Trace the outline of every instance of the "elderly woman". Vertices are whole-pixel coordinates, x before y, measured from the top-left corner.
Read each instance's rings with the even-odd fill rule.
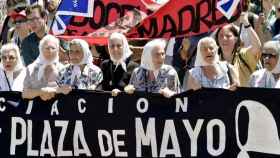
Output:
[[[277,83],[279,83],[280,85],[280,62],[279,58],[280,52],[280,42],[278,41],[269,41],[264,44],[264,45],[262,53],[262,57],[263,63],[265,68],[254,72],[251,76],[249,83],[250,87],[254,87],[271,88],[275,88]]]
[[[244,87],[244,86],[248,86],[248,81],[250,77],[250,76],[255,70],[260,57],[261,49],[261,43],[256,33],[249,23],[248,21],[247,14],[242,14],[240,18],[240,22],[243,23],[245,31],[247,32],[248,38],[251,42],[249,46],[247,47],[241,47],[238,43],[238,37],[239,35],[238,30],[234,25],[230,24],[226,25],[222,27],[218,30],[216,35],[216,39],[218,46],[220,46],[219,52],[221,57],[221,60],[224,60],[233,65],[237,72],[239,77],[240,85]]]
[[[39,96],[43,100],[48,100],[54,97],[56,93],[62,93],[66,94],[70,92],[71,88],[66,86],[61,86],[57,85],[58,76],[58,72],[63,68],[63,65],[59,63],[59,59],[58,55],[59,51],[59,40],[55,37],[51,35],[47,35],[39,42],[39,49],[40,53],[36,60],[31,64],[27,68],[26,76],[24,80],[23,98],[31,99]]]
[[[26,70],[22,63],[20,56],[19,49],[17,45],[13,43],[9,43],[4,45],[3,45],[0,51],[1,53],[1,58],[0,77],[0,91],[22,91],[23,89],[23,82],[26,74]]]
[[[147,43],[144,47],[141,59],[141,65],[133,71],[130,81],[129,85],[125,88],[125,92],[132,94],[135,90],[140,91],[159,93],[166,97],[170,97],[175,94],[180,92],[180,84],[178,76],[176,70],[172,66],[164,64],[165,58],[165,53],[166,41],[161,39],[156,39]]]
[[[218,52],[218,47],[214,39],[209,37],[206,37],[201,39],[198,43],[196,60],[195,63],[195,67],[193,68],[189,71],[190,75],[189,76],[187,85],[188,89],[191,89],[196,90],[202,87],[213,88],[221,88],[233,90],[239,85],[237,74],[233,69],[233,67],[225,62],[221,62],[219,59]]]
[[[86,41],[79,39],[75,39],[70,42],[70,51],[69,55],[70,59],[70,64],[67,68],[60,72],[60,78],[59,83],[62,85],[68,85],[74,88],[80,89],[95,90],[97,86],[101,83],[103,77],[101,69],[93,64],[93,58],[90,50],[88,45]]]
[[[129,83],[130,78],[133,71],[138,65],[138,64],[132,61],[131,56],[133,54],[129,47],[129,45],[126,38],[123,34],[115,32],[110,35],[108,42],[108,49],[110,57],[110,59],[106,60],[101,64],[101,68],[104,76],[104,81],[103,79],[102,86],[103,90],[110,91],[112,90],[113,95],[117,94],[120,90],[123,90],[125,86]]]

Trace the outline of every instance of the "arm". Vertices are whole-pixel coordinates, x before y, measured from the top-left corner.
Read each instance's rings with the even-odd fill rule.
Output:
[[[229,70],[232,77],[233,82],[232,86],[233,85],[236,87],[240,86],[239,77],[237,72],[232,65],[229,65]]]
[[[244,26],[245,31],[248,33],[248,38],[249,38],[251,42],[251,46],[249,46],[248,51],[252,53],[257,57],[261,52],[261,42],[257,34],[254,30],[250,25],[249,21],[248,20],[248,13],[244,13],[244,11],[241,15],[240,19]],[[249,26],[251,27],[248,27]]]
[[[187,90],[193,89],[191,90],[197,90],[201,88],[201,86],[192,76],[190,72],[188,77],[187,84]]]
[[[23,89],[22,97],[28,99],[32,99],[41,95],[42,95],[42,91],[39,89],[30,89],[26,88],[28,89]]]
[[[263,13],[262,13],[258,16],[255,26],[256,26],[255,29],[257,33],[260,38],[262,44],[266,42],[267,41],[272,39],[272,35],[270,31],[266,28],[265,19],[265,17]]]

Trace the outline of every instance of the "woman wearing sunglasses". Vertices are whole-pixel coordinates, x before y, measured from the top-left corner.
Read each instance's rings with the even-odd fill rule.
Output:
[[[279,58],[280,50],[280,42],[278,41],[269,41],[264,44],[264,45],[262,53],[262,60],[264,67],[264,68],[254,72],[251,76],[249,83],[250,87],[273,88],[276,88],[276,84],[279,82],[280,72],[280,62]]]

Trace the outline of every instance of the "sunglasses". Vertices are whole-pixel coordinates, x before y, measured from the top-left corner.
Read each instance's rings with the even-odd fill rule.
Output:
[[[264,59],[265,58],[270,58],[268,59],[272,58],[276,58],[277,55],[273,54],[262,54],[262,58]]]

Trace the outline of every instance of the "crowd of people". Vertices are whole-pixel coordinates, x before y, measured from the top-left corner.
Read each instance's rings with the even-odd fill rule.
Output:
[[[170,97],[176,94],[190,89],[195,90],[205,87],[210,88],[221,88],[234,91],[238,87],[280,88],[280,2],[272,0],[252,1],[236,22],[222,26],[212,33],[189,37],[182,37],[167,39],[153,39],[146,41],[142,49],[140,61],[134,60],[135,53],[132,45],[122,33],[114,32],[108,38],[108,45],[102,46],[90,45],[82,39],[74,39],[70,41],[64,41],[48,33],[55,12],[60,0],[49,0],[42,4],[35,3],[31,5],[18,3],[11,5],[11,1],[7,1],[7,16],[3,24],[0,40],[1,44],[0,91],[21,91],[23,98],[31,99],[39,96],[43,100],[48,100],[52,98],[58,93],[67,94],[75,89],[111,91],[112,95],[116,96],[121,92],[131,94],[137,91],[159,93],[166,97]]]

